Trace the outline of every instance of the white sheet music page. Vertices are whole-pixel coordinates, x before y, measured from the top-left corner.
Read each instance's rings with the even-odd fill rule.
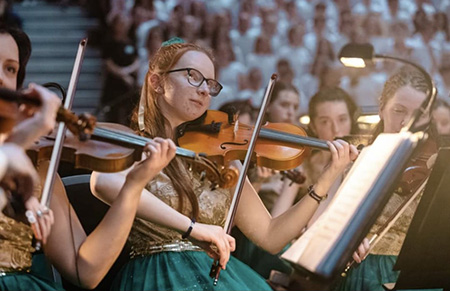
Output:
[[[329,207],[311,227],[280,257],[286,260],[299,265],[308,270],[314,272],[319,264],[324,260],[341,234],[352,218],[355,212],[369,193],[379,176],[399,147],[403,142],[413,140],[417,143],[417,137],[408,132],[407,133],[391,134],[383,134],[379,135],[373,144],[363,149],[363,150],[338,190],[335,197]]]

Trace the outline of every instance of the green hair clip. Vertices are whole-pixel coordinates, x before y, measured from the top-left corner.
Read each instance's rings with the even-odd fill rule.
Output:
[[[174,37],[168,40],[163,42],[161,46],[163,47],[168,46],[174,44],[181,43],[185,43],[185,42],[182,38],[176,37]]]

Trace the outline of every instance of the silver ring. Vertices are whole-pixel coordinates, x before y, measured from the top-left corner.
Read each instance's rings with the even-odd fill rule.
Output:
[[[36,213],[39,218],[41,218],[43,216],[43,212],[41,210],[37,210]]]
[[[31,210],[27,210],[25,214],[29,223],[32,224],[36,223],[37,222],[36,218]]]
[[[48,214],[50,210],[49,209],[48,207],[44,206],[44,207],[41,212],[44,214]]]

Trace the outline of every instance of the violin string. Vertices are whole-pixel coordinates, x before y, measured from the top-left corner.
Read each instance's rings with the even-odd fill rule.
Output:
[[[326,142],[322,140],[312,137],[306,137],[298,134],[294,134],[276,130],[274,129],[270,129],[262,128],[260,132],[260,137],[263,138],[270,139],[276,141],[285,142],[297,145],[304,146],[308,146],[318,148],[324,150],[330,150]],[[233,132],[224,131],[220,133],[222,140],[234,140],[236,136]],[[239,130],[249,131],[249,134],[251,134],[253,127],[245,127],[241,124]]]
[[[139,146],[145,146],[146,143],[152,139],[125,132],[121,132],[110,129],[102,128],[99,127],[94,130],[94,134],[105,138],[109,138],[117,140]],[[193,158],[196,156],[196,153],[192,151],[183,148],[177,147],[176,152],[177,155]]]
[[[141,140],[139,140],[135,138],[132,139],[128,137],[122,135],[112,130],[101,128],[96,128],[94,131],[94,136],[97,136],[111,140],[116,140],[128,143],[133,145],[140,146],[144,146],[145,144],[146,143]]]
[[[307,138],[303,136],[290,133],[283,132],[271,129],[261,129],[260,137],[267,138],[292,143],[294,143],[306,146],[317,147],[323,149],[328,149],[328,146],[326,142],[316,138],[308,137]]]

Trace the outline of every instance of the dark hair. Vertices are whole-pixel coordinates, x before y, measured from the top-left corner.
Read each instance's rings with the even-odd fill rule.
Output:
[[[273,103],[278,97],[280,92],[286,90],[294,91],[295,93],[299,95],[299,92],[297,88],[291,84],[282,82],[276,82],[273,89],[272,93],[272,97],[270,101],[270,103]]]
[[[17,87],[18,89],[22,87],[26,72],[26,66],[31,55],[31,43],[29,38],[26,33],[18,28],[0,25],[0,34],[8,34],[12,36],[16,43],[18,47],[19,55],[19,69],[17,75]]]
[[[269,104],[269,106],[275,102],[278,98],[281,92],[285,90],[291,91],[296,93],[299,97],[298,97],[300,100],[300,94],[297,88],[291,84],[289,83],[278,81],[280,82],[276,82],[274,86]],[[267,122],[273,122],[270,118],[270,114],[267,110],[263,119]]]
[[[351,119],[351,134],[354,134],[358,132],[358,127],[356,122],[358,117],[359,113],[358,107],[348,93],[342,89],[338,87],[325,87],[319,90],[316,94],[311,97],[309,104],[309,115],[311,123],[317,117],[317,113],[316,109],[319,104],[326,102],[345,102]]]
[[[242,114],[249,114],[253,118],[255,113],[255,109],[251,104],[250,99],[244,99],[246,100],[241,100],[231,101],[224,104],[219,108],[219,111],[228,112],[226,113],[234,111],[237,113]]]

